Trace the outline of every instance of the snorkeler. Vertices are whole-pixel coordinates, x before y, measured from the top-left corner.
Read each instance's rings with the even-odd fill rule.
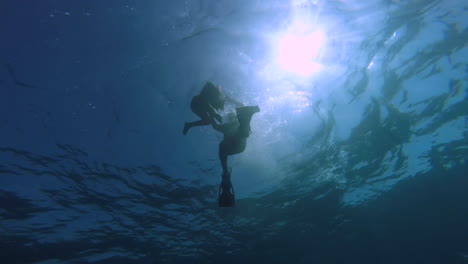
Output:
[[[212,82],[207,82],[200,93],[192,98],[191,105],[191,111],[202,119],[197,121],[191,122],[185,122],[183,130],[183,135],[186,135],[190,128],[198,126],[202,126],[211,125],[214,127],[222,122],[222,117],[218,113],[219,110],[224,110],[224,106],[225,102],[230,102],[235,104],[238,106],[243,106],[243,104],[229,97],[222,94],[220,85],[215,86]]]
[[[235,203],[235,197],[233,188],[230,179],[231,175],[227,167],[227,160],[228,156],[237,154],[242,152],[246,149],[247,138],[251,132],[250,123],[253,115],[261,110],[257,105],[253,106],[245,106],[236,108],[236,114],[228,115],[228,121],[219,125],[217,124],[213,127],[218,131],[223,133],[224,137],[222,141],[219,145],[219,157],[223,171],[221,184],[219,189],[218,198],[219,207],[232,207]]]

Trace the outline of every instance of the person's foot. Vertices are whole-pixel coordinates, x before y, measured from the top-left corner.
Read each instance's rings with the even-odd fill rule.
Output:
[[[222,175],[222,179],[223,181],[225,180],[229,181],[230,180],[230,176],[231,176],[229,172],[228,171],[224,171]]]
[[[186,135],[189,129],[190,128],[188,123],[186,123],[184,124],[183,135]]]
[[[229,179],[225,178],[224,178],[221,183],[221,186],[224,191],[229,190],[229,189],[231,185],[231,183]]]
[[[230,178],[223,178],[221,183],[220,186],[221,189],[223,193],[228,194],[233,193],[231,192],[232,188],[232,184],[230,180]]]
[[[220,186],[220,188],[218,194],[218,203],[220,207],[231,207],[235,206],[235,196],[233,187],[229,180],[223,180]]]

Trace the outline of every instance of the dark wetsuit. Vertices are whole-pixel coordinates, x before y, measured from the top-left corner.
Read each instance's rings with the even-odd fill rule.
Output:
[[[201,118],[201,120],[205,121],[206,125],[210,124],[210,121],[213,117],[216,112],[209,104],[206,99],[204,99],[201,95],[197,95],[192,98],[191,105],[191,109],[193,113],[194,113]]]
[[[191,127],[198,126],[212,125],[216,125],[215,118],[221,123],[221,116],[216,111],[224,108],[224,101],[220,89],[210,82],[207,82],[200,93],[192,98],[191,103],[191,111],[201,118],[201,120],[185,123],[183,133],[185,135]]]
[[[219,145],[219,158],[221,162],[223,170],[223,175],[228,174],[227,165],[227,156],[236,154],[240,153],[244,151],[246,147],[247,139],[250,133],[250,122],[253,115],[254,114],[260,111],[259,106],[247,106],[243,107],[237,107],[237,117],[239,121],[239,126],[236,132],[232,135],[228,135],[223,131],[219,130],[224,133],[224,139]]]
[[[250,133],[250,122],[253,115],[254,114],[260,111],[259,106],[245,106],[236,108],[236,114],[238,121],[238,125],[234,122],[220,125],[221,126],[215,126],[216,129],[224,134],[224,139],[219,145],[219,158],[223,169],[222,180],[218,194],[218,202],[220,207],[231,207],[235,205],[235,199],[234,190],[230,180],[230,173],[227,167],[227,158],[228,156],[240,153],[244,151],[246,147],[247,139]]]

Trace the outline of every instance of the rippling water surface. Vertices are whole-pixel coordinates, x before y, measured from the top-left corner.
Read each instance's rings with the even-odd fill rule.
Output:
[[[468,4],[461,0],[311,1],[307,0],[205,1],[157,1],[69,2],[48,0],[26,6],[12,1],[1,2],[0,85],[0,253],[4,263],[468,263],[468,164],[468,76]],[[216,149],[222,136],[208,127],[194,128],[185,136],[181,134],[183,123],[197,118],[189,109],[190,101],[208,79],[222,86],[225,93],[249,105],[258,104],[262,111],[254,116],[246,151],[229,159],[237,199],[236,208],[218,209],[216,199],[221,172]]]

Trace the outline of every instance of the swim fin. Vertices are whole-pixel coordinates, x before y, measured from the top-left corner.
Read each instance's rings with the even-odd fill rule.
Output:
[[[218,197],[218,201],[219,207],[234,207],[235,203],[235,195],[233,187],[229,179],[225,178],[221,183],[219,189]]]

